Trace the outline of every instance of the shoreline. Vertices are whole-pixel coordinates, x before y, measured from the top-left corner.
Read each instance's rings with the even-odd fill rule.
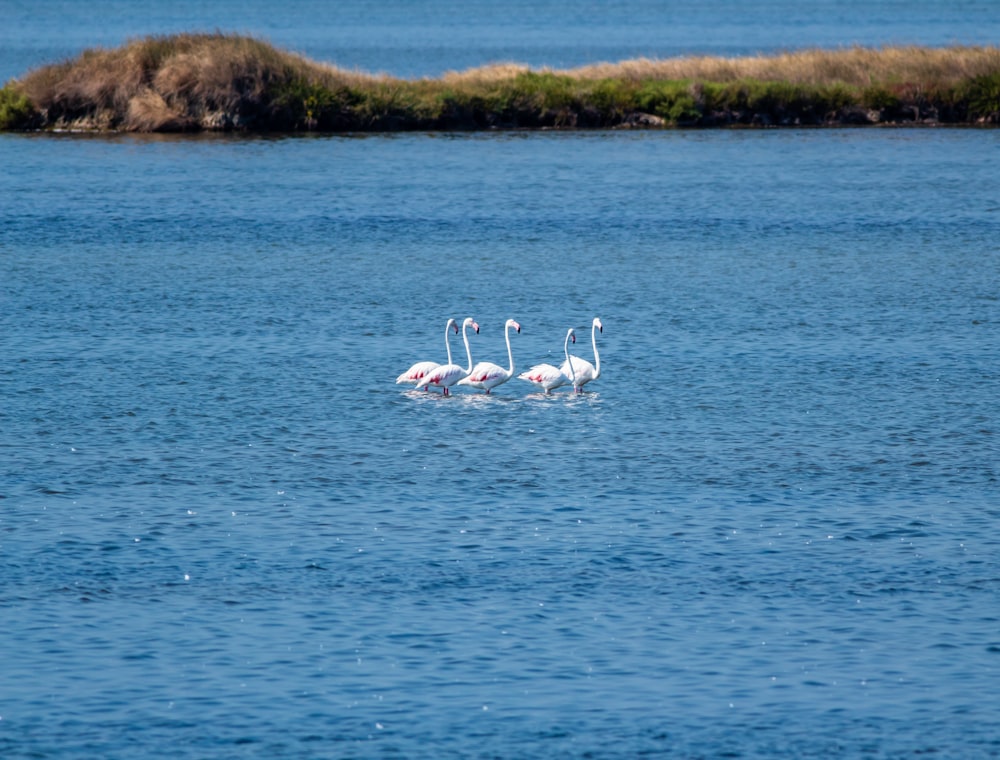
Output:
[[[736,58],[713,57],[623,61],[563,71],[535,70],[516,64],[496,64],[428,79],[409,80],[349,71],[281,50],[253,37],[216,33],[145,37],[113,49],[88,49],[73,60],[42,66],[0,88],[0,130],[69,133],[300,133],[457,132],[547,130],[885,127],[1000,126],[1000,47],[904,47],[807,50],[779,55]]]

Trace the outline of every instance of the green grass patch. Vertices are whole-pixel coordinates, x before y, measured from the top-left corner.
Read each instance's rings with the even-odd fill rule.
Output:
[[[967,102],[969,116],[975,119],[996,118],[1000,117],[1000,72],[984,75],[973,78],[961,91],[959,98]]]
[[[8,83],[0,91],[0,130],[18,130],[28,128],[37,114],[28,97],[18,90],[12,83]]]
[[[696,88],[691,81],[647,81],[641,84],[634,96],[636,110],[658,116],[673,124],[680,124],[694,122],[703,116],[704,104],[700,95],[700,88]]]

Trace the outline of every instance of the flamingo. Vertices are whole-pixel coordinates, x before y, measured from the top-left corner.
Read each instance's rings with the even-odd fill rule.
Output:
[[[459,380],[457,384],[483,389],[487,395],[496,387],[506,382],[514,375],[515,367],[510,343],[509,330],[513,327],[519,334],[521,328],[519,323],[512,319],[508,319],[505,324],[505,338],[508,352],[509,364],[509,369],[505,369],[492,362],[478,362],[468,376]]]
[[[574,355],[567,355],[567,359],[560,368],[563,373],[573,377],[573,385],[576,393],[582,393],[582,386],[591,381],[599,378],[601,370],[596,341],[596,333],[599,329],[603,334],[603,326],[600,319],[595,317],[592,324],[592,343],[594,352],[596,367],[588,361]]]
[[[569,377],[560,369],[550,364],[544,363],[532,367],[518,376],[518,378],[535,384],[543,388],[546,394],[550,394],[552,389],[576,382],[574,377]],[[568,347],[570,341],[576,341],[574,328],[569,328],[564,343],[564,353],[568,362],[569,358]],[[569,364],[569,371],[573,372],[573,366]]]
[[[396,384],[413,384],[419,381],[434,369],[440,366],[437,362],[429,361],[422,361],[414,364],[405,372],[397,377]],[[447,323],[445,335],[448,364],[452,364],[452,357],[449,340],[449,332],[453,327],[457,335],[459,329],[455,319],[449,319]]]
[[[471,326],[478,334],[479,326],[472,317],[468,317],[463,321],[462,333],[467,353],[468,363],[467,369],[450,362],[435,368],[415,384],[417,388],[427,388],[431,385],[443,388],[443,395],[449,395],[449,388],[459,380],[467,376],[471,373],[473,365],[470,346],[466,330]]]

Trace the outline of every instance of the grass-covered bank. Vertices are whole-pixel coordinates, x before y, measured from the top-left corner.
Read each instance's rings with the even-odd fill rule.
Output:
[[[692,127],[875,124],[1000,124],[1000,47],[926,47],[852,48],[835,51],[810,50],[779,55],[738,58],[699,57],[600,64],[566,71],[536,70],[513,64],[494,65],[429,79],[408,80],[349,71],[276,49],[266,42],[244,36],[215,33],[146,37],[114,49],[92,49],[72,60],[36,69],[0,88],[0,130],[50,129],[152,131],[236,130],[241,131],[365,131],[688,126]]]

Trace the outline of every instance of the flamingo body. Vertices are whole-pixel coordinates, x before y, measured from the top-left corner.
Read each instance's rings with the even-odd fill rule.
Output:
[[[592,363],[575,355],[571,355],[568,360],[572,365],[572,373],[575,377],[574,387],[579,391],[582,386],[596,378],[596,369]],[[570,373],[570,367],[565,361],[560,369],[565,373]]]
[[[534,366],[519,375],[518,378],[539,386],[548,394],[556,388],[573,383],[573,379],[565,374],[563,370],[547,363],[543,363]],[[564,353],[569,360],[568,345],[571,340],[575,343],[575,332],[571,327],[567,333],[564,345]],[[572,367],[567,368],[572,371]]]
[[[569,379],[564,375],[560,369],[550,364],[544,363],[535,366],[520,374],[518,378],[535,384],[544,389],[546,393],[550,393],[554,389],[569,384]]]
[[[509,362],[509,370],[491,362],[478,362],[469,374],[458,381],[458,385],[466,385],[484,390],[487,395],[496,387],[508,381],[513,375],[515,370],[510,341],[509,331],[511,327],[520,333],[520,325],[514,319],[508,319],[505,325],[505,338],[507,346]]]
[[[436,362],[430,361],[422,361],[414,364],[405,372],[399,375],[396,380],[396,384],[415,384],[440,365]]]

